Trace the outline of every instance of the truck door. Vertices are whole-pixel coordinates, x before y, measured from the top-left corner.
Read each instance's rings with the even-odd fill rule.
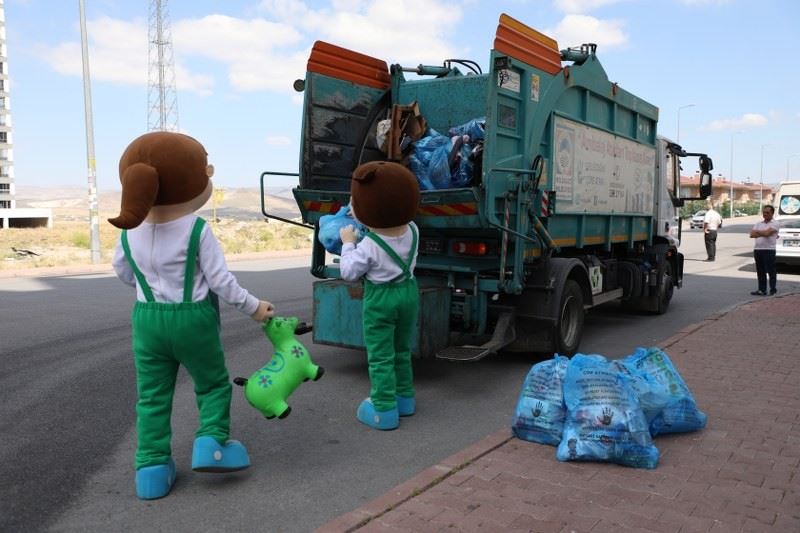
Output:
[[[391,105],[389,68],[384,61],[317,40],[308,61],[306,79],[295,82],[295,90],[305,91],[300,169],[300,188],[329,191],[349,191],[351,172],[362,162],[386,158],[378,149],[375,140],[375,126],[378,120],[384,119]]]

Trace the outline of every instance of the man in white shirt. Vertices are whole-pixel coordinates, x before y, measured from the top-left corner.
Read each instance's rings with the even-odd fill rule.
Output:
[[[707,211],[704,217],[704,225],[703,223],[705,245],[707,253],[707,261],[711,262],[715,261],[716,249],[716,244],[718,229],[722,227],[723,221],[721,215],[716,211],[714,209],[712,204]]]
[[[777,237],[780,227],[777,221],[773,220],[774,207],[770,205],[765,205],[762,210],[763,220],[754,226],[750,233],[750,238],[755,238],[754,255],[757,272],[758,290],[750,292],[752,295],[765,296],[767,287],[767,276],[769,276],[770,295],[775,295],[777,291],[776,286],[776,266],[775,262]]]

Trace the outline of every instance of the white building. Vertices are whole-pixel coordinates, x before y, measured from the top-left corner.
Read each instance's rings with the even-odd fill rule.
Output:
[[[4,1],[0,0],[0,228],[21,227],[38,227],[43,226],[52,227],[52,215],[50,209],[20,208],[16,207],[13,156],[12,127],[10,100],[10,93],[7,58]]]

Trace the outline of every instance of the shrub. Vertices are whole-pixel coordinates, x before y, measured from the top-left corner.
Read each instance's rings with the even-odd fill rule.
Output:
[[[73,233],[71,238],[71,242],[74,247],[86,249],[90,249],[90,235],[87,233]]]

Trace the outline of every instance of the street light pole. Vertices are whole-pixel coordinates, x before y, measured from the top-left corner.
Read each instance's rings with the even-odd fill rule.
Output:
[[[760,206],[759,213],[763,208],[763,160],[764,148],[769,144],[761,144],[761,153],[760,176]]]
[[[734,219],[733,213],[734,195],[733,172],[733,160],[734,136],[742,131],[736,131],[731,133],[730,162],[730,201],[730,207],[729,211],[730,215],[730,218]]]
[[[696,105],[694,104],[686,104],[688,105],[681,106],[678,108],[677,119],[677,138],[676,142],[680,145],[680,114],[682,109],[693,107]]]
[[[79,0],[80,29],[81,34],[85,116],[88,172],[89,213],[90,229],[91,259],[93,264],[99,263],[101,258],[100,252],[99,223],[96,176],[96,165],[94,148],[93,125],[91,96],[89,64],[84,0]]]

